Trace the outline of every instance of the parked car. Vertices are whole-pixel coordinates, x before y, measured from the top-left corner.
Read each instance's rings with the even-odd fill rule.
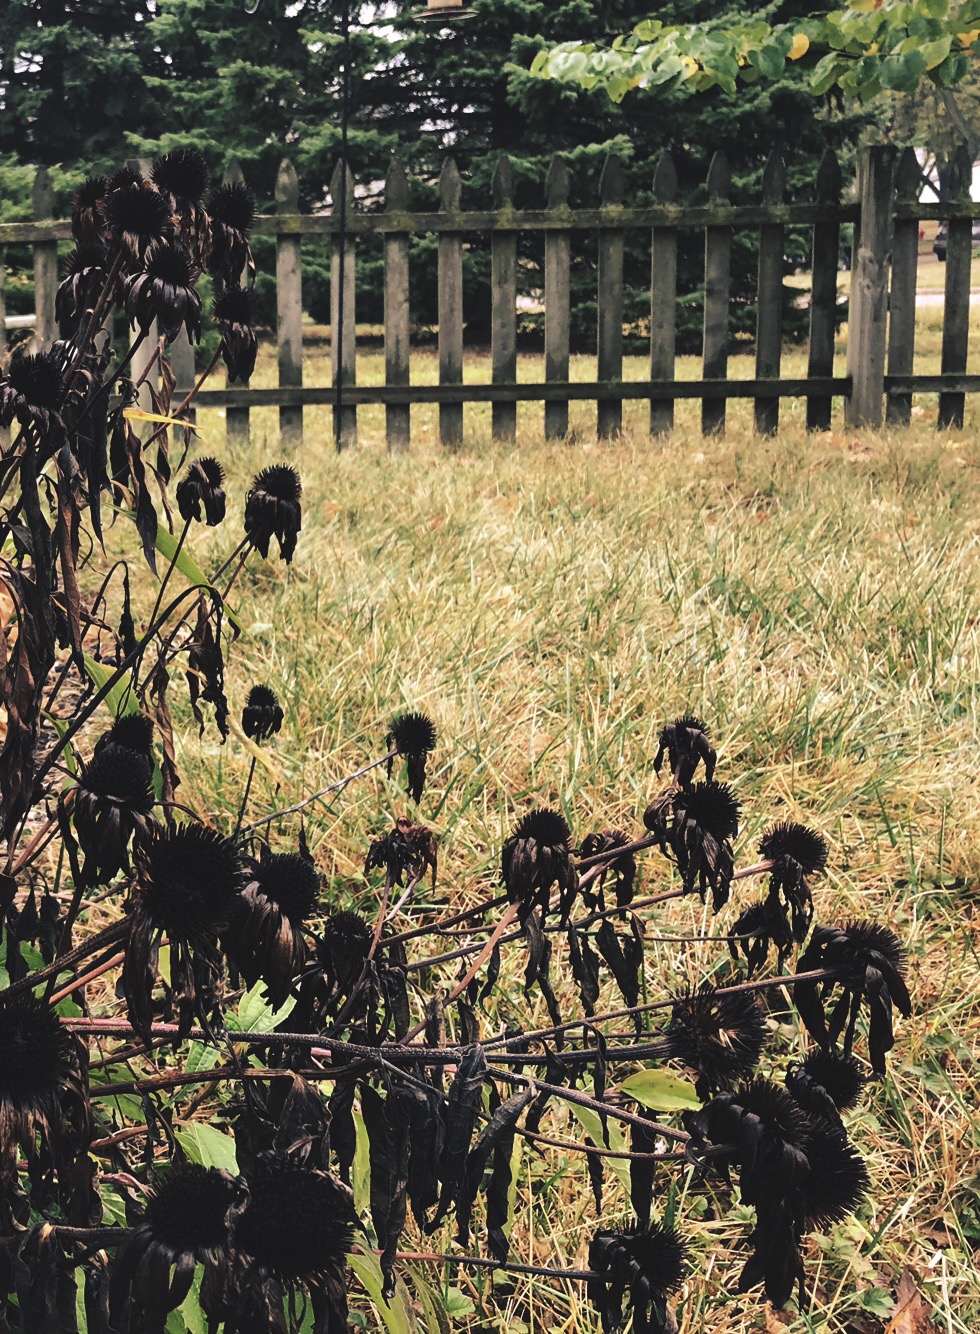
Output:
[[[939,224],[933,248],[938,260],[945,261],[947,249],[948,223],[944,221]],[[975,219],[972,224],[972,239],[975,245],[980,243],[980,219]]]

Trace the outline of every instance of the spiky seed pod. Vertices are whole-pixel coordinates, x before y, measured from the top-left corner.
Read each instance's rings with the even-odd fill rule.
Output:
[[[841,1112],[855,1106],[866,1083],[865,1078],[854,1058],[819,1049],[809,1052],[802,1062],[795,1062],[790,1065],[785,1076],[786,1088],[810,1116],[821,1116],[838,1125]]]
[[[273,536],[277,537],[280,553],[287,564],[291,562],[295,549],[297,537],[301,530],[302,510],[301,506],[302,486],[298,472],[289,465],[272,465],[259,472],[254,478],[246,499],[244,524],[246,535],[263,557],[268,557],[269,545]]]
[[[73,197],[71,223],[72,233],[77,245],[81,247],[101,246],[102,238],[101,214],[99,204],[105,193],[107,185],[107,177],[99,175],[86,179],[76,191]]]
[[[110,1307],[114,1323],[128,1319],[128,1328],[138,1328],[148,1334],[163,1334],[169,1312],[177,1308],[189,1292],[198,1266],[203,1266],[202,1295],[222,1296],[230,1249],[230,1222],[245,1198],[241,1186],[229,1172],[186,1163],[171,1170],[150,1195],[143,1215],[119,1250],[111,1278]]]
[[[654,770],[659,776],[665,752],[669,762],[674,783],[681,787],[689,786],[700,763],[704,763],[706,781],[712,781],[717,761],[716,751],[711,743],[709,731],[703,721],[695,715],[685,715],[666,725],[660,733],[657,755],[654,760]]]
[[[267,740],[280,731],[284,720],[284,714],[277,695],[268,687],[260,683],[251,688],[242,715],[242,727],[246,736],[258,742]]]
[[[794,940],[800,944],[805,939],[812,922],[813,905],[810,881],[825,870],[828,853],[827,841],[820,834],[799,823],[781,823],[772,827],[764,834],[758,846],[760,855],[773,863],[769,881],[769,899],[773,902],[772,917],[775,922],[778,908]],[[780,949],[780,963],[785,958],[785,950]]]
[[[59,360],[52,352],[41,352],[36,354],[15,357],[8,368],[6,377],[0,380],[0,426],[9,427],[15,419],[24,428],[33,427],[40,436],[46,436],[53,427],[59,434],[63,424],[59,411],[63,383],[62,370]]]
[[[242,182],[217,186],[207,196],[206,205],[211,227],[211,247],[208,263],[208,272],[228,283],[239,283],[244,269],[252,271],[254,267],[248,241],[255,219],[255,197],[250,188]]]
[[[758,846],[760,857],[782,864],[793,861],[799,869],[799,873],[807,877],[822,874],[826,867],[828,855],[828,843],[821,834],[799,823],[783,822],[773,826],[765,832]]]
[[[98,755],[109,746],[117,746],[140,754],[152,759],[154,728],[153,720],[146,715],[137,711],[118,716],[111,727],[99,737],[94,748],[94,754]]]
[[[673,820],[669,839],[686,891],[697,891],[704,902],[708,888],[712,890],[712,906],[716,912],[728,901],[734,868],[732,842],[738,831],[740,804],[729,786],[712,782],[701,782],[676,792],[672,800]]]
[[[157,159],[152,165],[150,175],[155,186],[168,199],[174,211],[178,213],[188,208],[200,205],[210,183],[210,175],[204,156],[195,148],[178,148]]]
[[[207,526],[216,526],[223,521],[226,511],[226,500],[224,488],[224,470],[214,457],[203,457],[192,462],[176,487],[176,497],[179,513],[185,522],[193,520],[201,523],[203,510],[203,519]]]
[[[174,234],[175,222],[169,203],[152,184],[127,171],[111,177],[107,184],[106,191],[98,206],[105,238],[113,246],[122,248],[134,266],[142,266],[146,253],[151,246],[169,240]]]
[[[353,912],[339,912],[327,919],[323,932],[317,944],[317,956],[329,985],[340,993],[345,995],[361,972],[370,947],[372,932],[364,918]]]
[[[775,944],[781,968],[793,944],[793,932],[784,908],[778,897],[770,895],[765,899],[748,905],[733,923],[730,936],[747,938],[729,940],[729,948],[733,959],[737,959],[740,950],[744,955],[748,965],[748,974],[750,978],[766,963],[771,945]]]
[[[628,1288],[634,1330],[639,1334],[666,1334],[671,1328],[676,1329],[667,1310],[666,1299],[682,1282],[687,1249],[676,1230],[653,1224],[643,1229],[629,1228],[619,1233],[601,1227],[595,1234],[589,1248],[589,1269],[601,1277],[588,1280],[588,1298],[600,1315],[604,1332],[609,1334],[623,1321],[623,1301]]]
[[[247,383],[253,372],[257,354],[257,338],[253,327],[255,315],[250,291],[230,284],[218,298],[214,307],[213,318],[222,336],[221,352],[228,371],[229,384],[239,380],[243,383]]]
[[[868,1194],[870,1183],[866,1164],[860,1153],[850,1144],[842,1130],[818,1116],[812,1123],[807,1151],[810,1171],[803,1183],[805,1229],[824,1228],[841,1221],[856,1210]]]
[[[153,243],[144,252],[142,270],[128,277],[124,282],[125,312],[132,326],[145,333],[156,319],[165,338],[172,342],[184,328],[191,343],[199,341],[201,334],[201,300],[194,286],[198,275],[193,267],[189,253],[180,242],[167,240]]]
[[[157,949],[165,934],[170,944],[170,986],[178,1012],[179,1041],[189,1032],[195,1017],[208,1028],[220,1000],[221,957],[217,947],[218,934],[228,926],[244,881],[244,872],[235,843],[212,830],[192,823],[154,831],[133,849],[137,881],[131,897],[131,925],[123,971],[123,987],[131,1024],[148,1042],[153,1014],[152,1000],[153,972]]]
[[[628,852],[600,865],[593,894],[586,892],[586,902],[592,899],[601,911],[605,911],[604,889],[607,876],[613,875],[617,908],[626,909],[633,900],[637,866],[634,853]],[[582,857],[587,859],[600,853],[611,852],[617,848],[626,846],[632,841],[625,831],[618,829],[608,829],[603,831],[589,834],[582,840],[580,850]]]
[[[404,818],[398,818],[394,827],[386,835],[370,844],[364,867],[365,876],[376,867],[385,867],[389,886],[403,886],[406,873],[410,880],[416,882],[422,879],[427,870],[431,871],[432,883],[434,888],[437,874],[437,843],[432,831],[423,825]]]
[[[319,878],[311,861],[299,854],[271,854],[264,850],[260,858],[245,861],[246,882],[223,941],[230,959],[249,987],[263,979],[273,1006],[279,1008],[287,999],[291,984],[306,962],[306,946],[302,926],[316,906],[320,888]]]
[[[750,1075],[756,1068],[766,1043],[767,1034],[762,1010],[756,997],[750,993],[718,993],[708,982],[696,989],[678,996],[674,1000],[665,1033],[672,1055],[697,1073],[697,1093],[703,1100],[715,1093],[729,1088],[734,1081]]]
[[[63,813],[70,809],[76,837],[85,860],[79,871],[79,884],[85,888],[108,883],[121,870],[129,868],[128,847],[133,836],[146,836],[152,827],[150,816],[154,803],[152,761],[147,754],[119,745],[109,744],[96,751],[88,764],[83,764],[77,786],[68,790],[59,806]]]
[[[875,1074],[882,1078],[886,1071],[886,1054],[894,1045],[892,1006],[908,1019],[913,1008],[905,979],[906,957],[904,948],[895,933],[875,922],[850,922],[842,928],[817,926],[798,962],[798,973],[826,968],[832,975],[827,981],[799,981],[794,986],[794,1000],[803,1022],[816,1042],[827,1051],[843,1036],[844,1055],[852,1051],[858,1015],[863,1004],[867,1004],[869,1020],[869,1058]],[[835,990],[841,992],[827,1018],[826,1007]]]
[[[400,713],[392,719],[385,741],[386,750],[395,752],[406,759],[408,774],[408,791],[416,803],[420,800],[425,784],[427,756],[435,747],[437,735],[434,723],[426,714],[417,711]],[[391,776],[394,760],[389,756],[386,767],[387,775]]]
[[[548,912],[552,888],[558,887],[559,895],[559,911],[563,920],[568,915],[577,889],[578,879],[571,857],[572,830],[560,812],[547,808],[537,808],[523,816],[502,846],[501,877],[511,903],[520,904],[519,919],[524,924],[536,907],[540,907],[544,916]]]
[[[100,245],[86,245],[72,250],[66,258],[63,269],[64,275],[56,293],[55,314],[59,323],[64,323],[94,308],[107,278],[105,249]]]

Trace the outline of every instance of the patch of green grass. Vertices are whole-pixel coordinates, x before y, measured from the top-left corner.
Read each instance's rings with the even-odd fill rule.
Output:
[[[268,682],[281,696],[287,720],[253,786],[252,818],[326,784],[378,752],[388,718],[404,706],[431,712],[441,734],[419,815],[440,833],[439,899],[461,907],[495,890],[500,845],[518,814],[539,801],[563,808],[577,835],[612,824],[637,832],[643,808],[660,786],[650,767],[663,721],[690,708],[709,719],[720,748],[719,777],[733,781],[744,807],[743,862],[771,820],[799,819],[826,832],[833,852],[816,894],[818,922],[870,917],[891,925],[909,945],[915,1016],[901,1025],[889,1075],[853,1118],[853,1139],[868,1156],[874,1191],[857,1216],[807,1246],[813,1307],[787,1319],[791,1334],[881,1330],[906,1266],[932,1308],[937,1329],[964,1334],[980,1328],[980,1292],[973,1253],[980,1244],[980,1142],[974,1097],[980,1003],[978,953],[980,634],[978,627],[980,449],[972,431],[938,434],[927,425],[879,436],[845,430],[808,438],[795,403],[778,438],[758,439],[748,428],[750,405],[734,405],[726,438],[700,438],[694,405],[682,405],[676,433],[656,442],[643,433],[643,405],[627,405],[623,441],[597,444],[589,407],[573,406],[575,444],[543,444],[540,407],[521,406],[516,446],[489,443],[489,409],[468,408],[465,446],[450,455],[435,442],[436,408],[415,409],[416,439],[409,454],[391,457],[383,446],[383,409],[362,412],[360,447],[335,455],[328,410],[307,410],[303,452],[304,525],[293,566],[250,560],[232,598],[247,628],[229,656],[228,693],[236,716],[253,681]],[[659,1203],[676,1174],[678,1223],[692,1241],[693,1261],[678,1307],[682,1330],[742,1334],[765,1327],[759,1294],[735,1295],[747,1226],[679,1174],[661,1171]],[[577,1157],[547,1148],[521,1159],[512,1255],[521,1262],[583,1266],[596,1219],[586,1172]],[[375,897],[360,873],[368,836],[409,805],[398,782],[378,771],[307,813],[306,832],[335,904],[375,911]],[[454,1270],[452,1281],[477,1309],[458,1329],[596,1330],[579,1285],[523,1278],[494,1304],[487,1275]],[[228,469],[229,519],[220,530],[193,532],[195,555],[209,569],[232,550],[250,472],[281,457],[274,412],[254,412],[251,445],[230,457],[220,414],[202,412],[200,452],[215,452]],[[250,758],[238,743],[201,739],[182,704],[177,705],[182,800],[233,821]],[[676,989],[729,966],[723,948],[648,943],[649,976]],[[726,929],[752,895],[743,889],[714,925],[696,902],[670,903],[650,919],[652,933]],[[480,1023],[490,1034],[521,1009],[522,946],[514,945]],[[626,1221],[628,1203],[621,1184],[607,1171],[603,1219]],[[804,1050],[800,1031],[774,1017],[772,1051],[778,1057]],[[670,870],[652,859],[643,868],[643,893],[670,885]],[[405,1246],[448,1250],[449,1234],[421,1239],[410,1225]],[[576,1139],[576,1121],[555,1111],[548,1132]],[[380,357],[366,356],[362,379],[380,379]],[[419,378],[435,375],[432,356],[416,357]],[[538,997],[524,1021],[548,1023]],[[274,847],[295,836],[296,824],[284,822]],[[532,359],[522,359],[522,375],[541,375]],[[433,981],[448,986],[456,975],[448,966]],[[488,379],[485,361],[468,373]]]

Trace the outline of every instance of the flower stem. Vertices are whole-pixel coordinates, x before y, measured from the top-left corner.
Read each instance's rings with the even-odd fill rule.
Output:
[[[270,815],[252,823],[242,829],[241,833],[249,833],[268,824],[304,809],[315,801],[333,792],[341,789],[357,778],[366,774],[395,757],[397,751],[390,751],[389,753],[368,763],[352,773],[326,786],[293,806],[279,810]]]
[[[251,760],[246,785],[238,815],[234,831],[233,838],[237,837],[240,831],[246,810],[257,762],[257,757],[253,752]]]

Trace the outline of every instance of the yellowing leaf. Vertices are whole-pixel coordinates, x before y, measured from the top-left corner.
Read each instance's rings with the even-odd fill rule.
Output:
[[[196,431],[196,427],[188,420],[145,411],[141,409],[131,407],[123,410],[123,417],[130,421],[185,427],[192,431]]]
[[[787,54],[787,58],[794,61],[799,59],[808,51],[810,44],[808,36],[804,33],[797,33],[794,37],[790,48]]]
[[[957,38],[964,47],[972,46],[980,36],[980,29],[974,29],[968,31],[957,33]]]
[[[693,1085],[687,1080],[667,1070],[652,1068],[647,1068],[628,1078],[620,1086],[620,1091],[649,1109],[659,1112],[666,1112],[678,1110],[699,1109],[701,1104]]]
[[[700,68],[697,61],[691,55],[684,55],[680,57],[683,67],[685,78],[689,78],[696,74]]]

